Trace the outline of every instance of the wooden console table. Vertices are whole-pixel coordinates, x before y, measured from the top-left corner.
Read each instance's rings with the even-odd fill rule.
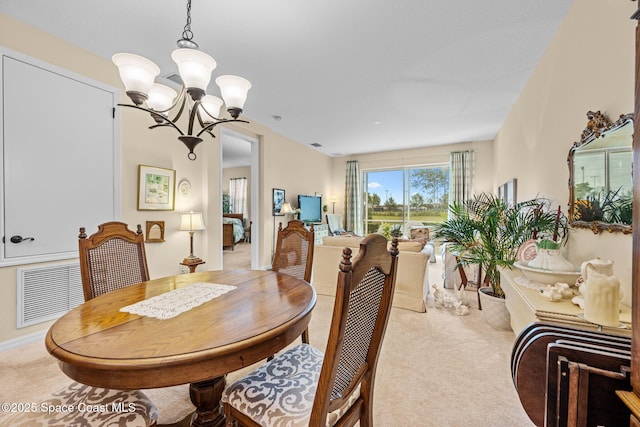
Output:
[[[539,290],[527,287],[516,283],[516,278],[522,274],[519,269],[515,268],[511,270],[507,269],[501,269],[501,284],[506,296],[505,304],[511,315],[511,327],[516,335],[532,322],[543,322],[568,325],[586,330],[602,331],[610,334],[631,336],[631,308],[621,305],[620,321],[623,327],[618,328],[596,325],[581,318],[583,311],[580,307],[572,303],[570,299],[565,299],[555,302],[550,301],[541,296]]]

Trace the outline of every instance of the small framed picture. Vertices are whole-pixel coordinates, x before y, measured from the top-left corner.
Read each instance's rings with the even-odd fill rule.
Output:
[[[280,189],[274,188],[273,191],[273,216],[282,216],[285,214],[281,213],[282,206],[285,200],[285,191],[284,189]]]
[[[146,229],[145,242],[164,242],[165,221],[146,221]]]
[[[174,210],[175,202],[175,179],[176,171],[174,170],[143,165],[139,165],[138,200],[137,210]]]

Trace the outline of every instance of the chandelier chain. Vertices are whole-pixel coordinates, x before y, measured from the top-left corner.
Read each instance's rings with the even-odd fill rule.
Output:
[[[193,37],[193,33],[191,29],[191,0],[187,0],[187,19],[186,24],[183,30],[182,36],[184,40],[188,40],[191,41]]]

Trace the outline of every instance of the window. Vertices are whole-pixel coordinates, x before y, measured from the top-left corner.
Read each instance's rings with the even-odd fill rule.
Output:
[[[618,191],[617,197],[632,196],[632,186],[629,178],[631,175],[632,153],[630,148],[622,149],[615,149],[590,150],[582,152],[576,152],[574,158],[575,195],[576,199],[585,199],[587,196]]]
[[[229,201],[231,213],[241,213],[244,217],[247,213],[247,180],[246,176],[241,178],[231,178],[229,182]]]
[[[408,221],[417,221],[426,225],[439,223],[447,219],[449,195],[449,164],[434,165],[380,170],[369,170],[363,172],[363,186],[365,193],[365,233],[369,234],[377,231],[382,223],[405,230],[405,226]]]

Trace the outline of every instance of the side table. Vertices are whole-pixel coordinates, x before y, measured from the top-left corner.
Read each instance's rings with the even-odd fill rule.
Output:
[[[185,266],[189,267],[190,273],[194,273],[198,265],[200,265],[205,263],[206,262],[199,258],[191,259],[186,258],[179,264]]]

